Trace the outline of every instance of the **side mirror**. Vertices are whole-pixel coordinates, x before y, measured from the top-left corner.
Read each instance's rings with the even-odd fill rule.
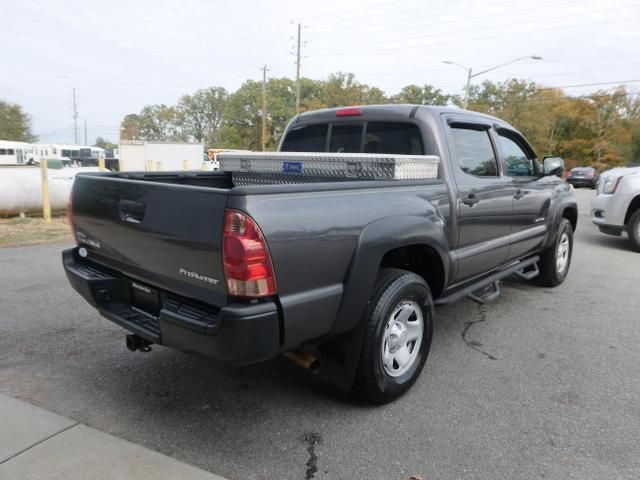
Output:
[[[564,170],[564,160],[559,157],[545,157],[543,161],[543,171],[545,175],[554,175],[560,177],[562,177]]]

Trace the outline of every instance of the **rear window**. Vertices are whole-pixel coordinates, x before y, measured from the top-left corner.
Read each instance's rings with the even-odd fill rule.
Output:
[[[414,124],[394,122],[368,122],[365,129],[365,123],[351,124],[336,123],[332,125],[329,131],[329,124],[318,124],[295,127],[290,130],[282,144],[281,151],[308,152],[326,152],[327,135],[330,135],[328,152],[351,153],[371,153],[417,155],[424,155],[424,148],[418,127]]]
[[[331,152],[344,153],[359,153],[361,144],[363,125],[333,125],[331,132],[330,146],[329,151]]]
[[[371,122],[367,124],[364,148],[365,153],[403,154],[410,155],[422,155],[424,151],[419,130],[415,124],[384,122]]]

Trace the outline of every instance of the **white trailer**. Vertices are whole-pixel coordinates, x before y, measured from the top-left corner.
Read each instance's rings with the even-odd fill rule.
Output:
[[[197,143],[174,142],[122,141],[119,146],[119,156],[121,163],[126,171],[144,171],[151,167],[151,170],[156,170],[160,163],[163,171],[182,170],[185,159],[188,163],[188,168],[192,170],[200,169],[203,161],[204,149],[203,144]]]

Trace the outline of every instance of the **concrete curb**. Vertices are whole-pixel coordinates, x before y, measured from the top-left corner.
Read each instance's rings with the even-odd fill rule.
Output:
[[[113,436],[19,400],[0,394],[0,478],[28,480],[84,480],[88,478],[95,480],[174,480],[220,480],[224,479],[156,452]]]

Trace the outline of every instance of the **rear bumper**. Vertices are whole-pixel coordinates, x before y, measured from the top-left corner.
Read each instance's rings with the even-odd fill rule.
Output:
[[[157,316],[145,313],[133,307],[131,297],[131,279],[119,274],[88,263],[80,258],[75,248],[63,251],[62,256],[65,271],[71,286],[106,318],[152,343],[164,345],[183,351],[196,353],[238,365],[254,363],[270,359],[281,353],[280,342],[280,323],[276,304],[271,301],[253,304],[231,304],[218,309],[160,290],[160,308]]]
[[[593,187],[595,186],[597,181],[596,179],[586,178],[567,178],[567,182],[574,186],[575,187]]]

